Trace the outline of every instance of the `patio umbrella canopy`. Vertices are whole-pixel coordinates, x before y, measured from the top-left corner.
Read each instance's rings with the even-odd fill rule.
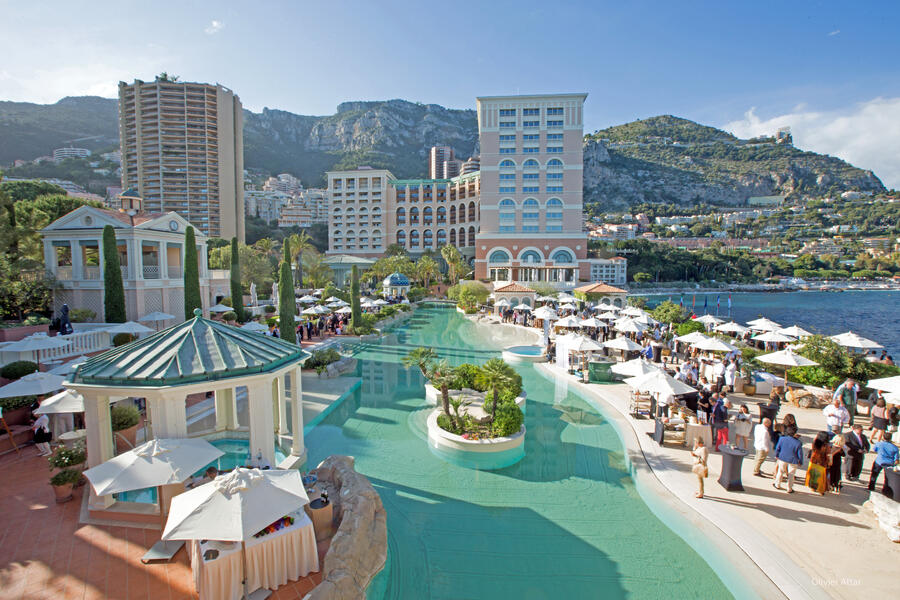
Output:
[[[259,332],[268,331],[268,327],[256,321],[250,321],[245,324],[241,326],[241,329],[251,331],[255,331]]]
[[[533,316],[538,319],[558,320],[559,318],[556,312],[552,309],[546,306],[542,306],[533,312]]]
[[[564,303],[567,302],[572,302],[576,301],[576,298],[569,294],[563,293],[558,295],[557,300]]]
[[[569,351],[578,352],[589,352],[602,350],[604,348],[599,343],[585,336],[580,335],[576,335],[566,341],[566,346]],[[568,338],[570,336],[564,336]]]
[[[623,315],[634,316],[639,316],[646,313],[641,309],[634,306],[629,306],[621,310]]]
[[[233,310],[233,308],[222,304],[217,304],[209,308],[210,313],[223,313],[228,312]]]
[[[245,541],[280,517],[298,510],[309,502],[298,470],[266,470],[238,468],[229,473],[218,477],[213,481],[179,495],[172,500],[168,519],[162,536],[164,540],[212,539],[226,541]]]
[[[146,333],[155,333],[155,330],[142,325],[133,321],[129,321],[104,329],[105,332],[114,335],[123,333],[132,335],[136,335]]]
[[[602,345],[607,348],[628,351],[638,351],[644,348],[639,344],[626,337],[618,337],[612,340],[604,342]]]
[[[757,357],[757,360],[769,364],[781,365],[785,367],[784,374],[785,387],[787,384],[787,370],[791,367],[796,367],[817,366],[819,363],[797,354],[788,348],[780,351],[763,355]]]
[[[776,331],[782,328],[781,325],[767,318],[760,318],[755,320],[747,322],[747,324],[751,330],[760,331]]]
[[[502,299],[494,303],[495,306],[502,307],[508,307],[510,306],[510,302],[505,299]]]
[[[729,333],[742,334],[750,330],[748,328],[743,326],[737,323],[732,321],[732,322],[721,324],[714,327],[715,331],[723,333]]]
[[[660,371],[659,372],[646,374],[641,376],[628,378],[624,380],[628,385],[638,390],[663,395],[680,395],[694,392],[696,390],[690,386]]]
[[[619,321],[614,325],[614,329],[619,332],[626,333],[643,333],[647,328],[646,326],[631,319],[625,319]]]
[[[330,296],[330,297],[325,299],[326,302],[334,302],[341,301],[341,299],[334,296]]]
[[[71,343],[63,337],[65,336],[59,336],[51,337],[44,333],[36,333],[32,335],[11,343],[3,347],[3,352],[22,352],[31,351],[36,352],[41,350],[67,347]]]
[[[757,341],[769,343],[786,343],[796,341],[792,337],[781,334],[774,331],[768,331],[750,338],[754,341]]]
[[[811,336],[813,334],[796,325],[789,327],[778,330],[777,333],[799,339]]]
[[[725,321],[709,314],[706,314],[702,316],[694,319],[694,321],[702,323],[707,326],[711,324],[715,325],[720,324]]]
[[[573,328],[580,327],[580,321],[577,317],[571,316],[567,316],[557,321],[553,326],[560,327]]]
[[[681,336],[675,338],[675,340],[681,342],[691,344],[703,341],[709,339],[708,337],[701,333],[696,331],[685,335]]]
[[[82,355],[66,362],[51,369],[47,372],[51,374],[64,376],[71,373],[81,364],[87,361],[88,357]]]
[[[59,390],[63,387],[63,381],[65,381],[65,377],[42,372],[35,372],[24,376],[19,379],[0,388],[0,398],[4,398],[37,395],[42,395]]]
[[[79,413],[85,411],[83,396],[70,390],[65,390],[42,401],[39,408],[33,412],[39,414]]]
[[[298,299],[299,302],[304,303],[314,303],[318,301],[318,298],[315,297],[310,295],[304,295]]]
[[[558,307],[558,310],[562,311],[563,310],[568,310],[573,311],[577,310],[577,308],[574,304],[566,303],[568,304],[563,304]]]
[[[224,452],[202,439],[154,439],[83,472],[97,495],[103,495],[184,482],[195,472],[222,456]]]
[[[900,375],[895,376],[884,378],[872,379],[867,382],[866,387],[883,391],[894,394],[900,394]]]
[[[147,322],[156,322],[170,320],[175,319],[175,316],[167,313],[156,311],[158,312],[153,312],[138,319],[138,321]]]
[[[597,318],[602,320],[611,321],[618,319],[620,317],[616,313],[611,311],[607,311],[599,315]]]
[[[730,352],[737,349],[735,347],[717,338],[707,338],[706,340],[702,340],[692,344],[692,346],[700,350],[711,352]]]
[[[340,308],[336,311],[336,313],[343,314],[347,314],[352,313],[352,308],[345,306]]]
[[[532,309],[530,306],[523,303],[521,303],[513,307],[515,309],[513,310],[527,311],[531,311]]]
[[[597,328],[605,326],[601,321],[596,318],[590,317],[592,318],[585,319],[581,321],[581,327],[590,327]]]
[[[316,315],[319,313],[318,312],[315,307],[311,307],[301,311],[301,314],[308,315]]]
[[[657,372],[662,372],[660,368],[648,362],[642,358],[637,358],[625,362],[612,365],[611,371],[617,374],[629,377],[637,377]]]
[[[830,337],[833,341],[842,346],[850,348],[865,349],[881,349],[883,346],[872,340],[863,337],[850,331]]]

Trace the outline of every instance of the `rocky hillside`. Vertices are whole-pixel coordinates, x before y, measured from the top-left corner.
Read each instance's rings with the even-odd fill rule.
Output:
[[[883,191],[885,187],[872,172],[859,169],[837,158],[800,150],[788,143],[777,143],[771,138],[741,140],[727,132],[672,116],[659,116],[601,130],[585,137],[584,172],[585,200],[604,208],[622,207],[641,202],[737,204],[752,196],[837,193],[848,190]]]
[[[659,116],[601,130],[585,137],[585,201],[607,209],[645,201],[739,203],[751,196],[800,193],[823,193],[857,190],[881,191],[885,188],[873,173],[861,170],[836,158],[800,150],[788,144],[776,144],[773,139],[741,140],[723,131],[672,116]],[[307,186],[321,185],[327,169],[355,167],[362,164],[388,168],[398,177],[424,177],[428,147],[440,144],[451,145],[463,160],[477,151],[477,126],[475,112],[394,100],[341,103],[333,116],[303,116],[284,111],[264,109],[262,113],[245,112],[245,166],[271,173],[289,172],[301,177]],[[100,151],[117,147],[117,100],[90,97],[66,98],[52,105],[0,102],[0,165],[9,164],[16,158],[30,159],[69,143]]]

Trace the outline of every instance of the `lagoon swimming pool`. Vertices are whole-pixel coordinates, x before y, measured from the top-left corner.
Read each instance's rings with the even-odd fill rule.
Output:
[[[311,467],[332,453],[355,456],[357,469],[368,477],[379,492],[388,514],[389,560],[385,568],[369,586],[369,599],[539,598],[731,598],[734,594],[695,549],[671,530],[640,497],[630,474],[628,459],[615,427],[565,383],[545,378],[529,363],[515,364],[527,392],[525,456],[518,464],[494,471],[477,470],[442,460],[430,453],[422,425],[429,411],[419,370],[402,368],[401,358],[415,346],[430,346],[453,364],[468,362],[479,364],[499,354],[505,346],[489,328],[471,323],[452,309],[422,308],[381,342],[357,345],[354,349],[362,385],[305,437]]]

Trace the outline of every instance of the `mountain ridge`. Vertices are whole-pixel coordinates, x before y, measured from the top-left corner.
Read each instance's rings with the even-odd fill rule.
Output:
[[[671,115],[660,115],[602,129],[585,135],[584,172],[585,203],[601,209],[620,208],[639,202],[738,204],[750,196],[805,194],[820,195],[850,190],[883,192],[883,183],[870,171],[865,171],[835,157],[804,151],[771,139],[743,140],[725,131]],[[333,115],[310,116],[268,107],[257,113],[244,109],[244,167],[273,173],[290,172],[300,177],[308,187],[324,184],[324,171],[365,165],[387,168],[400,178],[424,176],[428,148],[433,145],[451,145],[462,160],[478,152],[476,111],[394,99],[386,100],[341,102]],[[118,147],[117,100],[88,96],[63,98],[53,105],[0,101],[0,164],[9,164],[15,159],[32,159],[69,143],[100,151]]]

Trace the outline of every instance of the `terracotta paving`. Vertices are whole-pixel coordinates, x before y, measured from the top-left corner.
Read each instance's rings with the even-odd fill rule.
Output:
[[[139,558],[159,537],[159,531],[111,526],[80,525],[78,519],[85,486],[76,488],[74,500],[63,504],[55,504],[53,489],[49,484],[49,471],[46,459],[38,457],[34,446],[26,446],[18,458],[14,452],[0,457],[0,470],[3,474],[3,483],[0,487],[0,597],[4,600],[70,599],[161,600],[195,599],[199,597],[195,591],[187,553],[182,549],[169,564],[142,565]],[[297,582],[290,582],[277,590],[271,597],[278,600],[301,598],[321,581],[321,573],[315,573]],[[319,544],[320,566],[329,545],[326,541]]]

